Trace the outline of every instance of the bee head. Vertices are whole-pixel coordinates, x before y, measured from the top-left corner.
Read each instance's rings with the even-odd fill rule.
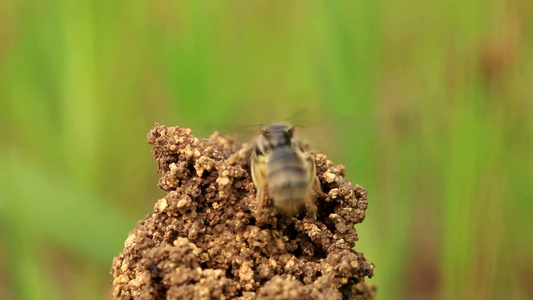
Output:
[[[274,148],[282,146],[291,146],[291,141],[294,135],[294,128],[290,124],[284,123],[275,123],[261,130],[261,136],[269,146],[269,148]]]

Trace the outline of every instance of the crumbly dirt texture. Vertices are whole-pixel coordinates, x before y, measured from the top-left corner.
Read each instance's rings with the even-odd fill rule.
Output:
[[[368,262],[362,254],[353,249],[357,236],[354,225],[364,220],[367,206],[366,189],[343,180],[344,166],[332,164],[325,155],[311,151],[316,160],[317,172],[324,194],[317,196],[317,212],[289,216],[281,215],[272,204],[257,214],[255,188],[249,173],[249,164],[244,160],[234,165],[227,164],[227,158],[242,147],[235,139],[215,133],[207,139],[194,138],[190,129],[157,125],[148,133],[148,142],[154,146],[152,152],[158,163],[158,171],[163,174],[157,185],[168,193],[154,205],[154,211],[139,222],[126,240],[123,252],[112,261],[113,296],[118,299],[374,299],[375,288],[364,281],[365,277],[372,277],[374,265]]]

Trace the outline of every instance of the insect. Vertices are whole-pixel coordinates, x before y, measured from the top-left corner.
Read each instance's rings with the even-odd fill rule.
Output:
[[[312,192],[313,187],[317,193],[322,193],[320,183],[316,173],[315,159],[304,150],[300,141],[295,135],[295,129],[289,123],[274,123],[262,129],[257,137],[246,147],[230,156],[228,160],[232,164],[242,158],[250,158],[252,178],[257,191],[256,197],[259,211],[266,205],[266,190],[268,186],[268,195],[273,199],[274,206],[287,215],[293,215],[299,212],[302,207],[306,203],[314,208],[314,196]]]

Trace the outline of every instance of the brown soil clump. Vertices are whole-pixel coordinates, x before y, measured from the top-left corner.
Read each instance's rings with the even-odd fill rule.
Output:
[[[158,169],[163,175],[157,185],[168,193],[155,204],[154,211],[138,223],[125,242],[125,249],[113,262],[113,296],[118,299],[373,299],[375,289],[364,282],[364,277],[372,277],[374,266],[366,261],[365,257],[352,249],[358,238],[353,225],[363,221],[367,206],[366,189],[343,180],[344,166],[334,166],[323,154],[311,152],[316,160],[317,172],[324,194],[317,196],[317,214],[312,216],[304,212],[295,216],[284,216],[271,206],[265,208],[258,216],[254,185],[249,174],[249,166],[243,160],[242,165],[229,165],[225,160],[242,146],[234,139],[214,133],[209,139],[196,139],[188,128],[168,127],[157,124],[148,134],[148,142],[154,146],[152,153],[158,162]]]

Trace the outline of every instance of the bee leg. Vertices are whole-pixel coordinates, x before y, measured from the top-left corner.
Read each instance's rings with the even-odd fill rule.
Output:
[[[317,196],[324,194],[320,185],[320,180],[318,180],[318,176],[316,174],[316,167],[314,159],[310,156],[308,157],[309,167],[309,174],[312,178],[309,178],[309,182],[313,182],[313,189],[317,192]],[[308,211],[308,215],[316,220],[317,207],[315,201],[315,197],[311,190],[311,186],[309,186],[309,191],[306,198],[306,210]]]
[[[239,160],[245,157],[249,156],[249,155],[253,149],[254,148],[253,145],[249,145],[249,146],[243,148],[231,155],[227,160],[229,164],[233,164],[237,162]]]
[[[258,186],[257,189],[257,197],[256,195],[257,203],[257,209],[259,212],[263,210],[263,207],[265,207],[266,198],[265,187],[263,186]]]
[[[316,219],[317,210],[317,206],[315,202],[315,198],[312,192],[309,190],[306,197],[306,208],[307,216],[311,217],[312,219]]]
[[[317,194],[323,194],[321,187],[321,186],[318,176],[315,176],[313,185],[314,189]]]
[[[256,197],[258,208],[259,213],[265,206],[266,202],[266,189],[268,184],[267,181],[266,168],[266,164],[264,156],[258,156],[255,154],[253,154],[251,160],[251,167],[252,179],[254,183],[256,190],[257,190]]]
[[[315,176],[313,184],[313,188],[318,196],[327,197],[327,194],[322,191],[320,182],[318,176]]]
[[[321,195],[323,196],[326,194],[322,192],[321,185],[319,179],[317,175],[316,165],[313,157],[308,155],[307,160],[307,161],[309,165],[309,176],[310,174],[309,182],[313,182],[313,188],[317,194],[317,195]]]

